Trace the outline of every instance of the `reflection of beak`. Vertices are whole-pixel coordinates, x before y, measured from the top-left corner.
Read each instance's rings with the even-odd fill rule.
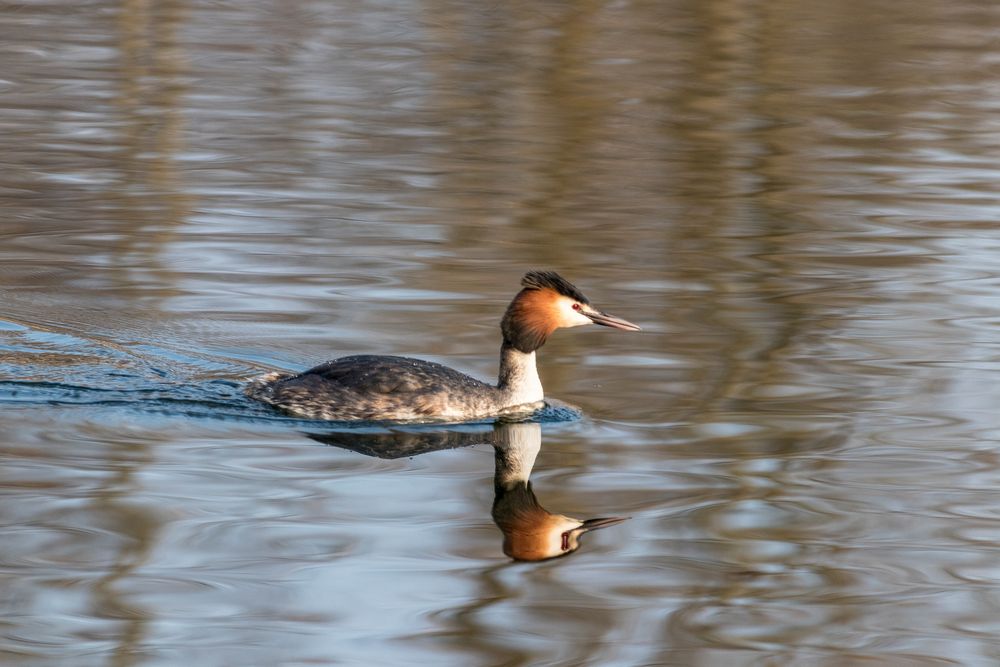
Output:
[[[626,320],[595,310],[587,309],[580,312],[587,317],[595,324],[628,331],[641,331],[640,327]]]
[[[609,517],[605,518],[598,518],[585,520],[577,530],[584,532],[590,531],[606,527],[620,523],[630,519],[632,517]]]

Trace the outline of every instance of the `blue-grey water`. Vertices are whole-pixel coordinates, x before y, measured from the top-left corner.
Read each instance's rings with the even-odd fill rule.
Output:
[[[561,666],[994,665],[1000,663],[1000,261],[1000,5],[988,2],[750,2],[743,0],[507,3],[133,0],[45,0],[0,5],[0,663],[20,666],[531,665]],[[398,457],[365,448],[376,428],[321,441],[322,425],[286,418],[241,397],[241,382],[264,371],[300,369],[346,353],[395,353],[431,359],[486,379],[496,375],[499,318],[525,269],[558,269],[601,307],[643,325],[643,334],[579,329],[558,332],[539,353],[546,394],[572,405],[544,415],[531,487],[545,510],[574,517],[631,516],[630,520],[586,536],[578,553],[534,564],[511,561],[492,519],[494,448],[453,439],[429,446],[410,432]]]

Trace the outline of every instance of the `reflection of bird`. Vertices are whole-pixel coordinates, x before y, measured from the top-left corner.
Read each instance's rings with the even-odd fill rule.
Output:
[[[492,443],[495,437],[490,424],[477,424],[460,427],[454,430],[443,430],[439,426],[431,427],[427,425],[400,425],[390,429],[382,427],[377,430],[344,429],[318,433],[305,433],[309,438],[325,444],[350,450],[368,456],[386,459],[407,458],[440,450],[461,448],[484,443]]]
[[[568,554],[579,548],[579,539],[586,532],[625,521],[628,517],[615,517],[581,520],[548,512],[539,504],[531,487],[529,477],[541,444],[540,425],[536,423],[504,424],[496,433],[495,450],[495,474],[494,478],[495,496],[492,512],[493,519],[504,535],[503,551],[514,560],[537,561]]]
[[[637,331],[639,326],[595,309],[578,289],[554,272],[531,271],[521,280],[523,288],[510,303],[500,324],[503,337],[498,384],[493,386],[439,364],[405,357],[364,355],[346,357],[327,362],[297,375],[273,373],[252,380],[245,391],[249,396],[301,417],[334,420],[465,420],[534,411],[544,398],[535,363],[535,352],[556,329],[593,323],[619,329]]]
[[[491,431],[489,425],[465,426],[450,430],[420,426],[402,426],[374,431],[366,429],[349,429],[307,435],[320,442],[352,450],[370,456],[388,459],[407,457],[440,450],[489,443],[495,448],[494,502],[492,509],[493,519],[504,535],[503,551],[514,560],[537,561],[567,554],[579,549],[579,538],[586,532],[625,521],[626,517],[617,517],[581,520],[551,513],[540,506],[531,487],[529,477],[541,446],[541,425],[534,422],[500,422],[494,423]]]

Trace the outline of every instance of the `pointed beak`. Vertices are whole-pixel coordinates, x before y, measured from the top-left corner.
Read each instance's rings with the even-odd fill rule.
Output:
[[[606,518],[598,518],[585,520],[577,530],[584,532],[595,530],[613,525],[629,520],[632,517],[608,517]]]
[[[629,331],[641,331],[640,327],[624,319],[599,311],[591,309],[588,309],[580,311],[594,323],[603,326]]]

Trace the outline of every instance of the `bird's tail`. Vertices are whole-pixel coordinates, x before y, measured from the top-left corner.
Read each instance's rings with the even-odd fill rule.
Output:
[[[245,395],[256,400],[271,403],[273,398],[273,391],[275,386],[278,382],[294,376],[290,373],[277,371],[253,378],[248,382],[244,390]]]

